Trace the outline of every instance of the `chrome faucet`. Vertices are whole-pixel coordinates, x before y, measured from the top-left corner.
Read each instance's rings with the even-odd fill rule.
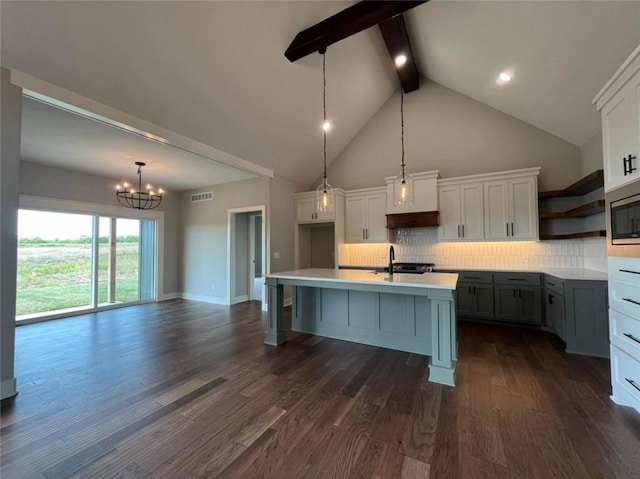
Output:
[[[393,245],[390,246],[389,255],[389,264],[388,268],[389,272],[389,275],[392,276],[394,272],[393,269],[393,262],[395,258],[395,253]]]

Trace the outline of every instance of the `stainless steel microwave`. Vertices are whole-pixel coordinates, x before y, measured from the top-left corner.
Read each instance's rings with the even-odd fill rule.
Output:
[[[619,190],[615,190],[607,195],[609,209],[608,213],[610,238],[613,245],[621,245],[640,244],[640,182],[633,182],[635,183]]]

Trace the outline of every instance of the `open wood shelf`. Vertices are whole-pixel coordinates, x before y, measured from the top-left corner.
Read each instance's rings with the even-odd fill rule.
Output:
[[[540,240],[563,240],[584,238],[595,237],[606,237],[606,230],[600,230],[598,231],[582,232],[569,234],[547,235],[540,235]]]
[[[538,195],[540,199],[557,198],[575,196],[581,196],[596,190],[597,189],[604,186],[604,175],[603,170],[596,170],[575,183],[562,190],[558,190],[539,192]]]
[[[600,213],[605,211],[605,200],[598,200],[564,212],[548,213],[539,213],[539,219],[557,219],[588,216]]]

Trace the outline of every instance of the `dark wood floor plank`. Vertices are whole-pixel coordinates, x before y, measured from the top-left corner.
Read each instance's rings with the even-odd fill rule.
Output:
[[[634,479],[640,476],[640,415],[610,402],[609,361],[565,354],[559,341],[548,333],[460,322],[456,389],[428,383],[428,357],[297,333],[289,332],[290,341],[278,348],[263,345],[261,305],[253,302],[227,307],[176,299],[17,328],[16,369],[21,393],[15,402],[1,411],[0,475],[4,478],[81,478],[218,477],[255,478],[312,477],[395,478],[407,477],[458,478],[607,478]]]

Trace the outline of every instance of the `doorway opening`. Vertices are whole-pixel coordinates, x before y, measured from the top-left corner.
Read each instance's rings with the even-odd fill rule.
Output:
[[[229,264],[229,296],[228,300],[229,304],[235,304],[247,301],[260,301],[265,308],[264,274],[268,273],[268,258],[266,244],[265,206],[238,208],[229,210],[228,226],[229,236],[228,250]]]

